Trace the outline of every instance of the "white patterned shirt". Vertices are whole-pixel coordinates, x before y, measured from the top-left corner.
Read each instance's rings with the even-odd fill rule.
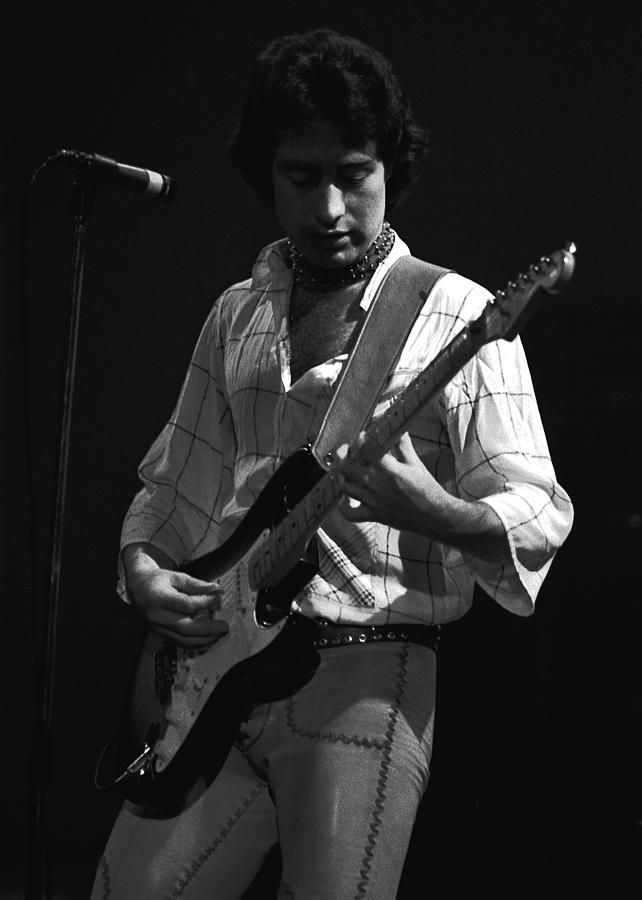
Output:
[[[319,571],[294,600],[293,608],[304,614],[352,623],[443,623],[461,617],[471,606],[475,581],[502,606],[519,615],[531,615],[541,585],[555,553],[570,531],[573,515],[570,498],[556,481],[521,341],[488,343],[412,421],[410,437],[425,466],[449,492],[465,500],[487,502],[501,519],[509,539],[512,562],[506,565],[485,561],[435,540],[377,523],[351,523],[335,510],[318,531]],[[295,383],[291,383],[288,315],[293,276],[285,261],[285,240],[266,246],[257,259],[250,279],[230,287],[217,299],[202,329],[173,415],[141,463],[139,474],[144,486],[134,499],[124,521],[121,546],[143,540],[161,549],[179,565],[217,548],[231,533],[282,462],[317,435],[346,355],[340,355],[308,370]],[[403,386],[410,382],[465,325],[480,314],[491,294],[475,283],[453,272],[438,280],[417,319],[373,415],[380,415]],[[392,251],[368,283],[361,305],[366,311],[387,270],[408,248],[397,235]],[[121,573],[119,592],[126,599]]]

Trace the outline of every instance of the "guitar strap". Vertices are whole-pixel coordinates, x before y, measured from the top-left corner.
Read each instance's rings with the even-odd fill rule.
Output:
[[[318,462],[325,467],[330,460],[332,452],[343,444],[351,444],[367,423],[390,373],[400,354],[418,314],[438,279],[450,270],[423,261],[406,254],[393,264],[375,294],[356,342],[339,378],[333,397],[312,450]]]

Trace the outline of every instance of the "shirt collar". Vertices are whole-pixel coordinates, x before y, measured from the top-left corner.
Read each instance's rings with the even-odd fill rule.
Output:
[[[252,271],[251,290],[261,290],[271,286],[275,288],[289,287],[292,279],[292,274],[287,264],[286,256],[287,238],[283,238],[271,243],[262,249],[254,264]]]

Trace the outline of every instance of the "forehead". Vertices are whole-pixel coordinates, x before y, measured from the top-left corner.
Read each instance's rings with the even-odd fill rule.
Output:
[[[361,145],[348,145],[339,128],[325,120],[316,120],[300,131],[283,131],[279,133],[275,153],[275,162],[280,164],[333,165],[357,164],[378,160],[376,141],[370,140]]]

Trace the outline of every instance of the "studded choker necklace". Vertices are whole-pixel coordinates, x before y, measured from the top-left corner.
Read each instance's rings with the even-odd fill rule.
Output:
[[[395,233],[388,223],[384,222],[381,232],[361,259],[353,264],[342,268],[332,269],[317,266],[309,262],[292,243],[289,239],[287,243],[288,257],[288,265],[293,270],[294,283],[312,291],[327,292],[335,290],[342,286],[354,283],[370,276],[384,259],[388,256],[393,246],[395,238]]]

